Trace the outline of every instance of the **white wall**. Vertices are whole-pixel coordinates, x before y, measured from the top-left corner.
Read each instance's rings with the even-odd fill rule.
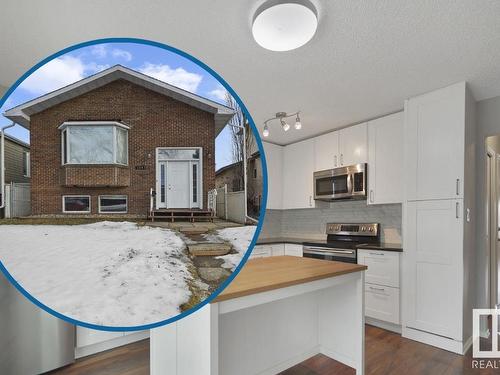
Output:
[[[7,90],[7,88],[3,86],[0,86],[0,99],[2,95],[3,97],[3,95]]]
[[[486,169],[485,142],[486,137],[500,134],[500,96],[477,102],[477,128],[476,175],[477,179],[476,192],[476,205],[477,209],[476,222],[476,273],[477,277],[476,290],[476,306],[482,308],[488,308],[489,282],[489,255],[485,240],[486,210],[486,188],[485,183],[486,179],[485,170]]]

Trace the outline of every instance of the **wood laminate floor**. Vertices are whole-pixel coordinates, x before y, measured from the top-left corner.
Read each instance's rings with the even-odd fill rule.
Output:
[[[461,356],[404,338],[397,334],[371,326],[366,325],[366,375],[483,375],[500,374],[500,369],[472,369],[471,362],[471,351],[465,356]],[[80,359],[73,364],[50,373],[50,375],[149,375],[149,340],[144,340],[115,349]],[[351,368],[344,365],[323,355],[317,355],[281,373],[280,375],[354,375],[355,371]],[[496,363],[500,368],[500,359]],[[487,343],[484,348],[488,347]]]
[[[500,374],[500,369],[472,369],[471,349],[464,357],[459,355],[408,339],[404,338],[397,334],[375,327],[366,325],[365,353],[366,357],[365,368],[365,374],[371,375],[481,375]],[[281,373],[280,375],[355,375],[355,370],[332,359],[323,355],[317,355]],[[481,347],[485,349],[489,347],[488,343],[482,343]],[[500,367],[500,360],[495,363]]]
[[[149,339],[146,339],[114,349],[79,359],[75,363],[54,371],[46,373],[52,375],[144,375],[149,375],[150,370],[149,361]]]

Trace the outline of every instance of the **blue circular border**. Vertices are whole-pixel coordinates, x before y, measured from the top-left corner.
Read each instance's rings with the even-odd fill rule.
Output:
[[[75,325],[97,330],[121,332],[147,330],[169,324],[181,319],[195,312],[216,298],[229,284],[236,276],[247,261],[260,233],[264,220],[267,202],[268,185],[267,166],[263,147],[258,130],[247,108],[237,94],[221,76],[205,64],[196,58],[178,49],[165,44],[144,39],[136,38],[103,38],[77,44],[66,48],[58,52],[47,57],[35,65],[24,74],[11,86],[0,100],[0,107],[4,104],[7,99],[12,93],[26,78],[43,65],[59,56],[80,48],[96,44],[109,43],[135,43],[148,45],[168,50],[190,60],[211,74],[235,99],[248,119],[256,140],[261,157],[261,161],[263,170],[263,204],[260,209],[259,220],[254,236],[245,254],[239,264],[228,278],[206,299],[196,306],[173,317],[159,322],[138,326],[125,327],[101,326],[76,320],[59,313],[40,302],[26,291],[11,275],[0,260],[0,269],[9,281],[27,298],[36,305],[54,316]]]

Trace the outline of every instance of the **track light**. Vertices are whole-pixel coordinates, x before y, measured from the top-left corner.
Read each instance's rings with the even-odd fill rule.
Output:
[[[283,131],[287,132],[291,127],[284,119],[289,118],[295,116],[295,121],[294,128],[299,131],[302,127],[301,121],[299,115],[300,111],[297,111],[297,112],[289,114],[285,112],[277,112],[273,118],[267,119],[264,123],[264,127],[262,133],[263,137],[268,137],[270,133],[269,130],[268,123],[274,120],[279,120]]]
[[[302,127],[302,126],[298,113],[297,114],[295,124],[294,126],[296,130],[300,130]]]
[[[264,137],[268,137],[269,135],[269,131],[267,123],[266,125],[265,123],[264,128],[262,133]]]
[[[282,119],[281,118],[281,123],[282,127],[285,132],[289,130],[290,129],[290,125]]]

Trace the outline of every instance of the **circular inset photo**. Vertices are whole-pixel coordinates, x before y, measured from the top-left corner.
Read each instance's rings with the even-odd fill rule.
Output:
[[[134,39],[108,39],[85,43],[66,49],[44,60],[19,79],[0,102],[2,137],[0,209],[0,266],[9,280],[32,301],[58,317],[91,328],[113,330],[145,329],[176,320],[209,302],[229,283],[246,259],[245,253],[254,245],[260,228],[259,221],[265,209],[266,174],[261,141],[249,113],[231,87],[209,67],[183,52],[158,43]]]

